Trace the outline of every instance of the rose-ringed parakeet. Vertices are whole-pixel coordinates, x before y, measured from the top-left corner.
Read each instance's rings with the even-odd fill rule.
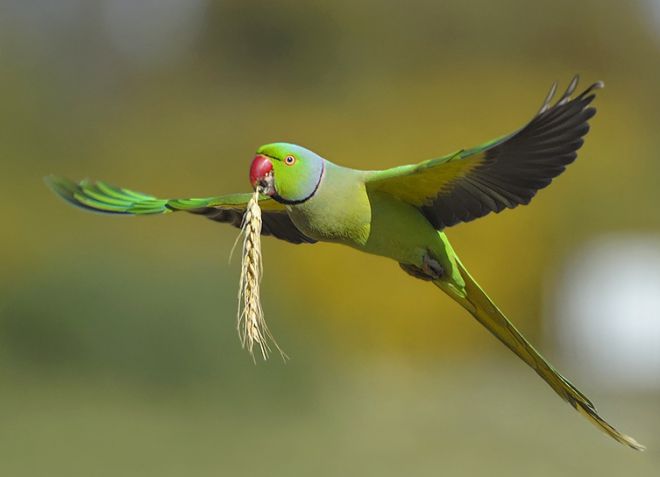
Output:
[[[460,222],[467,222],[489,214],[529,203],[537,191],[545,187],[575,159],[596,109],[590,105],[602,83],[595,83],[573,98],[578,81],[577,75],[562,96],[553,102],[557,84],[551,88],[540,110],[529,123],[515,132],[470,149],[462,149],[442,157],[386,170],[366,171],[339,166],[300,146],[286,143],[267,144],[259,148],[250,168],[250,182],[263,193],[259,199],[263,223],[262,233],[296,244],[324,241],[344,244],[361,251],[394,259],[410,275],[433,283],[469,312],[497,338],[540,375],[557,394],[593,423],[619,442],[639,450],[644,448],[632,438],[621,433],[600,417],[591,401],[550,365],[521,334],[490,299],[468,272],[452,248],[443,230]],[[98,182],[83,181],[78,184],[52,175],[47,181],[54,191],[71,203],[89,210],[113,214],[150,215],[184,211],[240,227],[251,193],[204,198],[163,199]]]

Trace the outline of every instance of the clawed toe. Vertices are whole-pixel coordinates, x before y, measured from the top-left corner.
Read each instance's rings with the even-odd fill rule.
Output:
[[[441,278],[444,274],[444,268],[436,260],[432,258],[428,255],[425,255],[423,265],[423,269],[424,273],[428,276],[430,280],[436,280]]]
[[[438,280],[444,275],[444,268],[434,259],[427,254],[424,257],[422,267],[418,267],[410,264],[400,263],[401,268],[413,277],[427,281]]]

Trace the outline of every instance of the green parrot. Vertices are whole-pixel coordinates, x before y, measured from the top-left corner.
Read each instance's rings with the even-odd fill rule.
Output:
[[[250,169],[250,183],[262,193],[259,200],[263,222],[262,233],[296,244],[324,241],[344,244],[364,252],[394,259],[409,275],[433,283],[469,312],[491,333],[533,369],[562,398],[599,428],[619,442],[638,450],[645,448],[631,437],[619,432],[598,414],[593,403],[545,360],[496,306],[469,273],[456,254],[443,230],[448,227],[520,205],[528,204],[537,191],[545,187],[575,160],[596,110],[590,105],[602,83],[595,83],[573,98],[578,82],[577,75],[561,97],[553,103],[556,82],[546,97],[539,112],[521,129],[473,148],[460,150],[442,157],[385,170],[365,171],[340,166],[303,147],[287,143],[266,144],[258,149]],[[98,182],[84,181],[77,183],[51,175],[45,180],[53,190],[70,203],[92,211],[126,215],[153,215],[185,211],[239,227],[252,193],[203,198],[163,199]]]

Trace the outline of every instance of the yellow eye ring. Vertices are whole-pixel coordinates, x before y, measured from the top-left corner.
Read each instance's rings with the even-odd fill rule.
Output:
[[[290,156],[286,156],[285,160],[285,164],[290,166],[294,164],[296,160],[294,156],[288,155]]]

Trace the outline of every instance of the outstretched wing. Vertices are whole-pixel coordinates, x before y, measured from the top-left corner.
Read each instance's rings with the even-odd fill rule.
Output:
[[[109,185],[101,181],[93,182],[86,180],[76,183],[65,178],[51,176],[44,178],[49,187],[62,198],[74,205],[92,211],[111,214],[134,215],[152,215],[183,211],[206,216],[212,220],[227,223],[240,228],[247,203],[253,194],[235,194],[205,198],[175,199],[159,199],[149,195]],[[259,202],[262,212],[262,235],[270,235],[295,244],[316,242],[300,231],[291,221],[284,206],[264,195]]]
[[[367,180],[368,190],[385,192],[418,207],[433,225],[438,229],[473,220],[487,214],[529,203],[537,191],[545,187],[577,157],[577,151],[583,144],[583,137],[589,130],[588,120],[595,115],[596,109],[589,106],[595,96],[593,92],[604,85],[599,81],[571,100],[571,96],[578,85],[578,76],[575,76],[566,91],[556,103],[550,104],[556,91],[556,83],[552,87],[539,112],[526,126],[514,133],[470,149],[458,151],[450,155],[416,164],[371,173]]]

